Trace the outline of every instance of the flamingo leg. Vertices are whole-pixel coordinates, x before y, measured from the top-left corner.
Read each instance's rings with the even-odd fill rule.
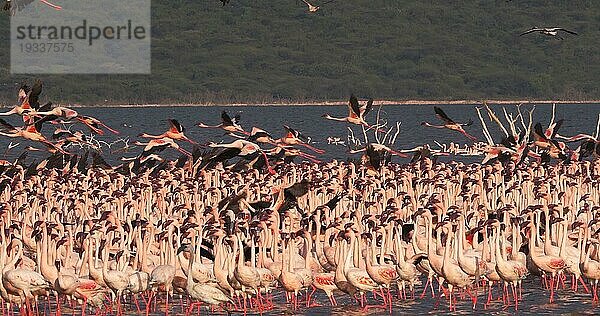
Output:
[[[426,283],[422,292],[419,298],[422,299],[424,297],[429,284],[430,284],[431,279],[432,278],[428,277]]]
[[[580,275],[578,279],[580,281],[581,281],[582,286],[583,286],[586,293],[590,293],[590,292],[583,279]]]
[[[301,145],[319,154],[324,154],[325,152],[325,151],[314,147],[310,145],[305,143],[301,143]]]
[[[519,310],[518,309],[518,300],[516,288],[516,287],[514,283],[512,285],[513,295],[515,302],[515,311]]]
[[[47,1],[48,0],[39,0],[43,3],[55,9],[56,10],[62,10],[62,7],[58,5],[56,5]]]
[[[552,275],[550,281],[550,303],[554,302],[553,301],[554,291],[554,275]]]

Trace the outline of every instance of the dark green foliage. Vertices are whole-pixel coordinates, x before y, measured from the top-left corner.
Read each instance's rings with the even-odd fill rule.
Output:
[[[340,0],[324,6],[316,14],[309,14],[301,1],[234,0],[224,8],[218,0],[153,0],[152,75],[86,75],[40,76],[46,83],[45,97],[57,102],[97,104],[174,102],[187,103],[300,100],[346,99],[352,91],[360,97],[372,96],[379,99],[470,99],[491,98],[514,99],[600,99],[600,1],[592,0],[571,1],[513,0],[460,1]],[[0,49],[0,102],[14,103],[17,83],[29,77],[9,75],[9,46],[5,44]],[[519,33],[534,26],[561,26],[578,32],[579,36],[566,34],[563,41],[535,34],[519,37]],[[0,19],[0,40],[7,44],[9,36],[8,16]],[[323,1],[312,0],[316,6]]]

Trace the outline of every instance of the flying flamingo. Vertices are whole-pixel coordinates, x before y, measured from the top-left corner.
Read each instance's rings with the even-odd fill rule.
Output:
[[[8,116],[13,114],[17,114],[23,117],[23,122],[29,123],[30,119],[29,113],[34,112],[40,108],[39,100],[39,96],[43,89],[43,83],[38,79],[33,86],[34,87],[30,87],[26,84],[21,85],[18,94],[18,100],[19,104],[9,111],[8,112],[0,113],[1,116]],[[49,107],[49,105],[43,105],[45,109]]]
[[[73,119],[77,117],[78,115],[77,111],[64,107],[56,107],[52,108],[52,103],[48,102],[37,110],[38,111],[33,111],[28,115],[40,118],[36,120],[29,124],[34,124],[40,130],[43,123],[51,121],[49,122],[55,123],[56,120],[60,119],[64,119],[68,121]]]
[[[244,131],[242,127],[239,124],[240,119],[240,115],[238,114],[232,118],[229,116],[227,112],[223,110],[221,113],[221,122],[219,125],[211,126],[207,125],[202,122],[198,123],[197,126],[203,128],[219,128],[231,133],[235,133],[236,132],[248,135],[248,132]]]
[[[446,128],[451,130],[456,131],[462,134],[468,138],[473,141],[477,141],[477,138],[467,133],[463,128],[463,126],[469,126],[473,123],[471,120],[467,123],[458,123],[449,118],[443,110],[435,105],[434,110],[437,117],[445,123],[442,125],[434,125],[428,122],[422,122],[421,125],[430,127],[439,128]]]
[[[151,135],[143,133],[138,136],[142,137],[155,139],[168,138],[175,140],[183,140],[197,145],[196,142],[188,138],[184,134],[185,130],[184,126],[180,124],[177,120],[173,119],[168,120],[170,126],[169,130],[159,135]]]
[[[224,161],[232,158],[236,156],[239,156],[243,158],[250,157],[256,153],[262,155],[265,161],[265,164],[270,174],[275,174],[275,171],[270,167],[267,156],[264,152],[257,144],[244,140],[239,139],[229,144],[209,144],[209,147],[216,148],[224,148],[224,150],[212,157],[206,160],[206,162],[203,161],[203,165],[207,165],[210,163],[212,164]]]
[[[308,12],[313,13],[317,12],[320,8],[319,6],[315,6],[310,3],[306,0],[302,0],[308,7]]]
[[[325,151],[314,147],[308,144],[311,139],[303,135],[298,131],[293,129],[285,124],[284,127],[287,133],[281,138],[277,142],[284,145],[298,145],[303,146],[319,154],[323,154]]]
[[[369,125],[365,120],[366,115],[372,110],[373,106],[373,99],[369,99],[365,104],[361,106],[355,95],[351,95],[348,104],[349,113],[347,117],[339,118],[333,117],[329,114],[325,114],[322,116],[326,119],[336,121],[347,122],[352,124],[359,125],[363,126],[369,129],[373,128],[373,126]]]
[[[47,140],[45,136],[40,133],[34,126],[28,126],[24,128],[18,128],[11,125],[4,120],[0,119],[0,135],[11,137],[21,137],[29,140],[43,143],[49,147],[59,151],[64,154],[70,154],[63,150],[55,144]]]
[[[410,157],[407,154],[394,150],[387,146],[382,144],[376,143],[371,143],[366,147],[361,149],[355,150],[351,150],[350,153],[352,153],[365,152],[368,148],[370,145],[375,151],[382,152],[386,152],[392,155],[395,155],[404,158]]]
[[[104,131],[100,128],[104,127],[111,132],[116,135],[120,134],[119,132],[109,127],[98,119],[88,116],[77,116],[76,119],[80,122],[87,126],[89,128],[95,133],[99,135],[104,135]]]
[[[532,27],[532,28],[520,34],[519,36],[521,36],[535,32],[537,32],[544,35],[554,37],[561,40],[563,39],[562,37],[558,35],[558,32],[562,31],[563,32],[575,35],[579,35],[576,32],[568,30],[564,28],[560,27],[542,28],[536,27]]]
[[[145,146],[143,150],[142,156],[146,156],[154,153],[159,152],[169,147],[170,147],[176,150],[189,157],[192,157],[191,153],[184,149],[179,146],[173,139],[165,137],[160,139],[151,139],[148,143],[144,143],[137,141],[133,144],[140,146]]]

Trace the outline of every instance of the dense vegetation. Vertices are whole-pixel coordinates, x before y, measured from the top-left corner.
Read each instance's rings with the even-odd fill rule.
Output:
[[[600,1],[594,0],[501,0],[439,1],[341,0],[325,5],[316,14],[309,14],[302,2],[294,0],[233,0],[225,8],[216,0],[154,0],[152,11],[152,75],[84,75],[40,76],[45,81],[47,98],[68,103],[151,103],[168,102],[185,103],[249,101],[344,99],[351,92],[380,99],[457,99],[504,98],[600,99]],[[0,102],[14,101],[15,85],[29,76],[11,76],[9,70],[9,17],[3,16],[0,20],[0,57]],[[561,26],[578,32],[579,36],[566,34],[564,41],[536,34],[519,37],[520,32],[533,26]],[[316,6],[324,0],[312,0]]]

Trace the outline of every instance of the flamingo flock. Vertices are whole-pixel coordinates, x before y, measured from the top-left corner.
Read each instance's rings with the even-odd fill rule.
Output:
[[[586,293],[592,306],[598,305],[600,209],[600,148],[597,133],[563,136],[558,132],[563,121],[552,118],[546,128],[526,114],[503,111],[503,120],[486,105],[477,109],[486,142],[465,150],[456,145],[434,149],[426,145],[410,149],[396,148],[394,130],[381,122],[366,122],[374,101],[350,97],[348,118],[337,119],[374,136],[375,140],[349,150],[362,155],[361,160],[323,162],[318,157],[324,152],[299,130],[286,125],[279,139],[257,126],[247,132],[240,124],[240,118],[223,111],[220,125],[197,124],[201,128],[219,128],[235,139],[229,143],[198,142],[185,136],[186,128],[174,119],[168,120],[169,130],[159,135],[141,134],[135,145],[142,147],[138,154],[112,166],[77,126],[94,134],[120,133],[101,121],[64,107],[40,106],[41,81],[32,86],[22,85],[16,107],[3,114],[21,116],[22,127],[1,121],[0,134],[41,144],[50,155],[40,161],[29,161],[26,151],[14,161],[0,163],[0,293],[3,315],[18,312],[24,315],[73,313],[90,314],[193,314],[195,309],[233,313],[266,313],[280,307],[307,313],[320,304],[336,306],[341,298],[362,311],[374,309],[393,314],[399,302],[418,300],[428,296],[452,312],[464,307],[482,312],[500,307],[521,310],[527,285],[545,288],[550,304],[566,292]],[[455,122],[437,106],[433,111],[444,123],[443,127],[458,132],[473,143],[477,138],[463,129],[472,125]],[[441,162],[436,158],[461,153],[485,155],[483,163],[465,164],[459,161]],[[488,124],[496,124],[505,135],[497,143],[489,132]],[[178,150],[180,157],[173,161],[160,155],[166,149]],[[57,126],[50,137],[42,134],[41,127]],[[391,158],[407,160],[402,163],[391,162]]]

